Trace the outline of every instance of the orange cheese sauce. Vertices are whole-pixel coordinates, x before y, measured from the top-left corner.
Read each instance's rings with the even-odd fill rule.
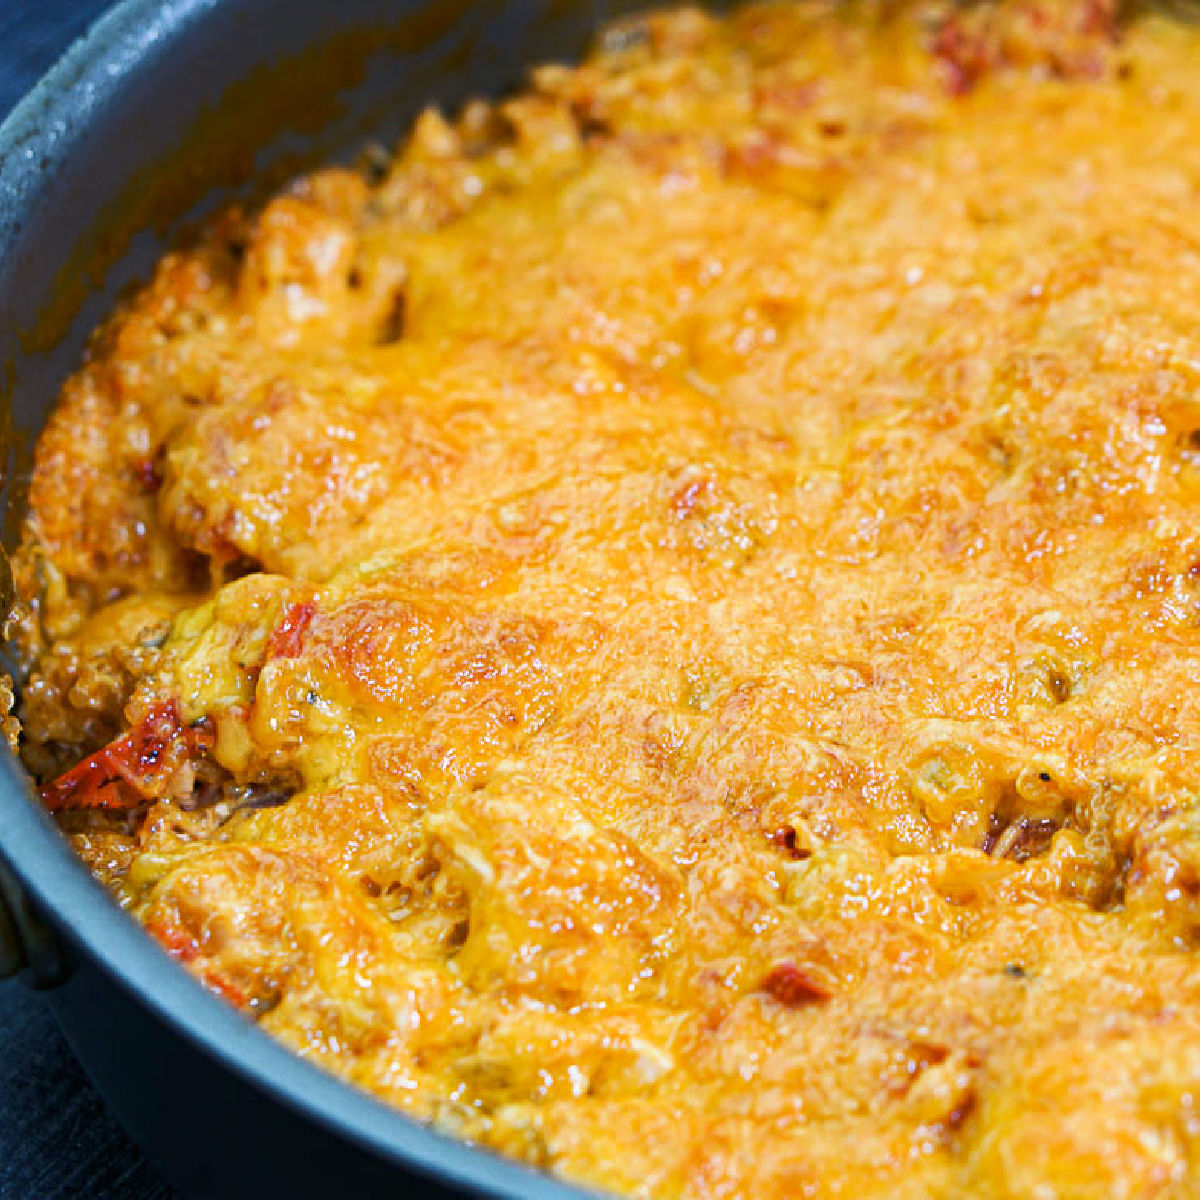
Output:
[[[596,1188],[645,1197],[1188,1197],[1200,1192],[1200,118],[1200,33],[1150,14],[1118,20],[1099,0],[1008,0],[976,7],[767,5],[716,18],[681,9],[621,24],[580,67],[543,66],[516,99],[423,118],[386,171],[313,174],[254,213],[230,213],[160,266],[152,282],[103,328],[41,439],[18,577],[25,599],[24,753],[81,852],[166,949],[293,1050],[424,1120]]]

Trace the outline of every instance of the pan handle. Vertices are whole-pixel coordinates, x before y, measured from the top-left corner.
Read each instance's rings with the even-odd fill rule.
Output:
[[[70,974],[69,964],[54,934],[38,917],[23,889],[0,859],[0,981],[20,974],[29,985],[40,990],[56,987],[66,981]]]
[[[6,889],[0,884],[0,981],[9,978],[17,974],[24,965],[26,960],[23,944],[4,897]]]

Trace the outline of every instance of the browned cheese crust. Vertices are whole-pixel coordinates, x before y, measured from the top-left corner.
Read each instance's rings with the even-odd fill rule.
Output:
[[[1151,15],[1119,20],[1098,0],[1019,0],[979,8],[755,6],[721,20],[683,9],[617,26],[582,67],[541,67],[522,96],[447,119],[430,111],[387,169],[318,172],[254,213],[228,213],[107,323],[41,439],[19,580],[25,596],[24,754],[84,855],[171,953],[297,1052],[438,1126],[600,1188],[650,1197],[1187,1197],[1200,1190],[1200,33]]]

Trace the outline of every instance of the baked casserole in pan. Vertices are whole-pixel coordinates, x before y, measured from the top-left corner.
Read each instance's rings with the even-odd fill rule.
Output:
[[[678,8],[613,25],[580,67],[543,66],[515,99],[423,116],[398,154],[303,177],[259,210],[223,213],[105,324],[40,440],[18,575],[21,753],[81,855],[170,954],[292,1049],[419,1118],[597,1189],[656,1197],[1184,1197],[1200,1193],[1200,316],[1200,32],[1160,15],[1116,12],[1105,0],[999,0],[969,7],[807,1],[742,7],[724,18]]]

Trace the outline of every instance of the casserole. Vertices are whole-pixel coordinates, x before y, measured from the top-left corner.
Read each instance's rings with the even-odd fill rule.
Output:
[[[1174,213],[1195,176],[1189,34],[1150,20],[1119,27],[1104,5],[1015,3],[973,9],[761,7],[716,21],[693,10],[626,25],[578,71],[545,67],[522,99],[419,120],[412,142],[376,183],[324,172],[169,257],[96,343],[40,442],[20,575],[35,663],[25,696],[26,754],[82,852],[168,950],[299,1051],[462,1135],[618,1191],[997,1195],[1188,1188],[1196,1062],[1193,718],[1186,705],[1196,649],[1193,386],[1193,255]]]

